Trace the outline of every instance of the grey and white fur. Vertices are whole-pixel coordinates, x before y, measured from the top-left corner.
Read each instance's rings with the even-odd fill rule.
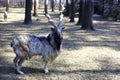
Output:
[[[49,71],[47,67],[48,62],[51,62],[60,54],[63,40],[62,29],[63,31],[63,24],[62,20],[63,16],[61,12],[58,25],[51,20],[51,18],[47,13],[46,16],[47,17],[50,24],[54,26],[54,28],[51,28],[51,33],[47,35],[49,36],[37,36],[32,34],[22,35],[16,37],[12,39],[11,46],[13,49],[16,55],[13,61],[14,61],[15,66],[18,73],[20,74],[24,74],[25,73],[21,71],[21,67],[23,62],[27,59],[30,58],[35,55],[41,55],[43,60],[45,64],[44,65],[44,69],[45,73],[48,73]]]
[[[6,11],[5,10],[3,14],[5,15],[3,15],[4,19],[4,21],[7,21],[8,16],[8,12]]]

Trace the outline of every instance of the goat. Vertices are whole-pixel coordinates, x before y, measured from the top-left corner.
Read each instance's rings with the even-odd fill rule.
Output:
[[[47,35],[49,36],[38,36],[31,34],[21,35],[16,37],[12,39],[11,43],[11,47],[12,47],[16,55],[16,56],[13,60],[14,63],[16,67],[17,72],[20,74],[24,74],[25,73],[21,71],[21,67],[23,62],[27,59],[30,58],[35,55],[41,55],[43,60],[45,63],[44,68],[44,72],[46,73],[50,72],[49,71],[47,67],[48,62],[52,62],[61,52],[62,45],[63,39],[62,30],[64,29],[63,26],[62,17],[63,19],[63,14],[61,13],[59,18],[59,22],[58,25],[55,23],[54,22],[51,18],[49,14],[44,15],[48,18],[49,23],[53,26],[55,27],[50,29],[52,30],[50,34]]]
[[[7,21],[8,16],[8,12],[6,11],[5,10],[3,14],[5,15],[3,15],[4,19],[4,21]]]

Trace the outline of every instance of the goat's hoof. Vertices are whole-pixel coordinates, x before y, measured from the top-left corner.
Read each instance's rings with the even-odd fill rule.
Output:
[[[44,69],[44,73],[47,74],[49,73],[49,70],[48,69]]]
[[[20,74],[23,75],[25,73],[21,71],[16,71]]]

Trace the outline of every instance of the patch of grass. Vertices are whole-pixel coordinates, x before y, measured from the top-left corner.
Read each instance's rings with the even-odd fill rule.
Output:
[[[119,80],[120,78],[120,50],[120,33],[119,31],[120,23],[116,22],[107,21],[103,20],[104,21],[94,20],[94,26],[96,30],[97,31],[83,31],[79,30],[81,26],[77,26],[72,23],[68,23],[68,18],[64,18],[63,20],[65,23],[65,29],[63,32],[64,40],[62,52],[54,62],[49,65],[50,73],[46,75],[46,74],[43,73],[43,66],[42,61],[40,56],[36,56],[34,57],[30,60],[26,61],[23,65],[23,71],[27,74],[23,75],[20,75],[16,74],[15,69],[14,71],[13,59],[15,55],[13,52],[12,48],[10,46],[10,42],[13,37],[18,35],[32,33],[38,35],[45,35],[49,33],[50,31],[50,27],[53,27],[47,22],[47,18],[40,12],[40,21],[36,21],[36,18],[33,18],[33,24],[31,25],[23,25],[22,23],[24,19],[24,9],[20,8],[11,8],[10,14],[7,22],[0,22],[0,79],[5,80],[75,80]],[[54,13],[50,13],[54,18],[58,17],[51,14],[55,14]],[[56,21],[57,23],[57,19],[55,19]],[[21,12],[20,14],[18,13]]]

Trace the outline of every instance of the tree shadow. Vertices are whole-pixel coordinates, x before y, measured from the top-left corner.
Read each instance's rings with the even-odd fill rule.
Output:
[[[3,80],[21,80],[21,78],[17,78],[11,77],[0,76],[0,79]]]
[[[44,71],[45,70],[36,68],[28,67],[22,67],[22,71],[26,74],[30,74],[33,73],[31,74],[36,73],[44,73]]]
[[[3,74],[9,75],[7,74],[15,74],[16,73],[13,67],[11,66],[0,66],[0,72],[1,76]]]
[[[97,73],[101,74],[105,73],[103,74],[120,74],[120,69],[111,70],[113,69],[109,70],[111,69],[98,70],[84,70],[80,69],[82,70],[75,70],[69,71],[55,70],[50,70],[51,72],[58,73],[62,73],[67,74],[76,73],[80,74],[81,73],[85,73],[89,74],[87,73],[92,74],[99,74]]]
[[[14,67],[10,66],[0,66],[0,74],[3,75],[14,74],[18,74],[19,75],[19,73],[17,73],[16,69]],[[24,73],[27,74],[33,74],[36,73],[34,74],[43,73],[44,75],[44,70],[42,69],[35,68],[31,67],[23,67],[21,68]]]
[[[97,74],[97,73],[101,74],[105,73],[103,74],[120,74],[120,69],[104,69],[98,70],[100,69],[85,70],[82,69],[74,70],[67,71],[59,70],[59,66],[58,69],[53,69],[55,70],[51,69],[50,70],[50,75],[52,73],[57,74],[55,73],[60,74],[65,73],[62,75],[67,74],[76,73],[80,74],[85,73],[89,74],[87,73],[93,74]],[[16,74],[18,74],[19,75],[13,67],[9,66],[0,66],[0,75]],[[22,71],[26,74],[36,74],[41,73],[39,74],[44,74],[44,70],[42,69],[35,68],[29,67],[22,67]]]
[[[120,64],[115,63],[114,61],[115,60],[110,57],[106,56],[107,57],[101,57],[103,58],[99,57],[101,58],[96,58],[95,57],[94,62],[98,64],[99,68],[100,69],[79,69],[73,70],[75,69],[69,70],[59,70],[59,66],[57,70],[55,68],[54,70],[52,69],[49,71],[53,73],[58,73],[59,75],[59,73],[64,75],[65,74],[73,74],[71,73],[80,74],[84,73],[87,74],[100,74],[98,75],[107,74],[112,74],[116,75],[120,74],[120,67],[119,69]],[[64,68],[66,64],[67,63],[62,63],[58,62],[58,64],[64,66]],[[74,66],[76,66],[81,67],[77,65],[69,65],[65,67],[68,67],[67,68]]]
[[[119,46],[119,41],[114,40],[110,40],[112,37],[113,36],[119,36],[120,32],[119,34],[119,24],[115,23],[115,24],[110,23],[106,21],[107,22],[99,23],[95,24],[96,30],[97,31],[81,31],[80,28],[82,26],[75,26],[72,24],[67,23],[66,21],[64,26],[66,27],[64,31],[62,32],[68,35],[69,37],[70,38],[65,38],[64,41],[63,47],[66,49],[78,49],[80,47],[88,46],[105,47],[109,47],[113,49],[118,50],[120,49]],[[4,26],[8,26],[7,28],[5,27],[0,28],[0,32],[4,33],[4,31],[11,33],[7,35],[1,34],[1,39],[5,39],[6,40],[1,40],[1,42],[5,42],[2,45],[5,43],[8,45],[9,45],[10,40],[13,36],[18,35],[20,35],[20,33],[24,33],[24,32],[29,34],[30,33],[36,34],[37,33],[43,34],[44,33],[48,33],[48,29],[50,32],[50,29],[48,28],[53,27],[47,22],[39,22],[35,21],[35,23],[31,25],[23,25],[21,21],[17,21],[16,23],[16,21],[11,23],[2,24],[0,24]],[[88,36],[94,36],[99,37],[104,36],[104,38],[100,38],[100,40],[94,41],[90,41],[88,37],[88,39],[85,38]],[[11,29],[10,28],[11,26],[15,26]],[[107,39],[108,36],[111,36],[109,37],[110,39]],[[26,29],[25,31],[22,29]],[[16,27],[17,29],[14,28]],[[5,38],[2,37],[4,36]],[[51,15],[53,15],[52,13]],[[56,15],[57,17],[57,14]],[[39,26],[41,27],[38,27]],[[113,32],[115,33],[112,33]],[[114,45],[111,45],[112,44]]]
[[[107,22],[102,23],[98,23],[94,24],[94,27],[97,29],[94,31],[84,31],[80,30],[80,27],[82,26],[71,26],[66,28],[65,33],[66,34],[70,37],[69,38],[65,38],[64,43],[66,45],[62,45],[66,48],[69,48],[73,50],[74,49],[76,49],[80,47],[85,47],[89,46],[94,47],[107,47],[113,49],[118,50],[120,49],[119,42],[120,42],[119,39],[120,32],[119,31],[120,26],[119,28],[119,26],[120,24],[116,22],[114,23],[106,21]],[[94,40],[89,39],[90,36],[95,37],[99,38]],[[116,39],[112,39],[115,37]],[[116,40],[117,38],[119,40]]]

